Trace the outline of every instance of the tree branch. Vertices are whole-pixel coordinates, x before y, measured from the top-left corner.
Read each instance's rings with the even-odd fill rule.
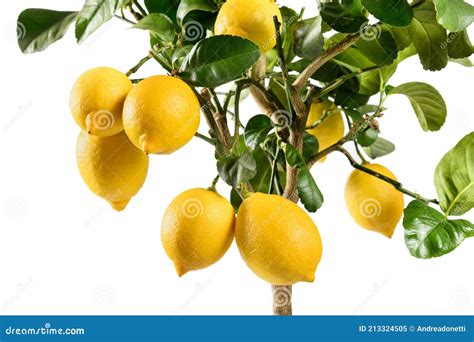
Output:
[[[293,83],[293,86],[297,91],[302,89],[312,75],[327,62],[338,55],[346,50],[353,45],[357,43],[361,36],[357,33],[358,34],[351,34],[317,58],[303,70],[298,77]]]

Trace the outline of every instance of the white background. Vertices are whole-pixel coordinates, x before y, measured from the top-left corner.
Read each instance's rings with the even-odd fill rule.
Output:
[[[95,66],[111,66],[125,72],[147,53],[148,39],[145,32],[128,29],[127,25],[115,19],[103,27],[81,46],[75,44],[72,29],[65,38],[42,53],[23,56],[16,45],[16,17],[23,8],[40,7],[62,10],[79,10],[82,1],[7,1],[0,12],[1,76],[0,89],[0,314],[271,314],[271,287],[255,276],[242,261],[234,244],[222,260],[209,268],[178,277],[160,245],[160,219],[169,201],[182,191],[194,187],[207,187],[216,173],[212,148],[197,138],[172,156],[152,156],[147,183],[124,212],[118,213],[90,192],[80,178],[75,161],[75,142],[79,130],[68,111],[68,96],[71,85],[82,72]],[[314,282],[294,285],[294,313],[299,314],[473,314],[474,304],[474,239],[465,242],[454,253],[435,260],[419,260],[410,256],[404,244],[401,223],[391,240],[358,227],[347,214],[343,199],[343,187],[351,169],[344,157],[331,155],[325,163],[314,168],[313,172],[325,196],[325,206],[313,217],[319,228],[324,242],[324,254]],[[433,171],[439,159],[465,135],[474,129],[472,106],[472,86],[474,71],[454,64],[439,73],[424,72],[417,59],[413,58],[403,64],[390,83],[396,85],[411,81],[423,81],[432,84],[443,94],[449,109],[448,121],[439,133],[423,133],[406,98],[393,96],[388,102],[386,116],[380,121],[384,137],[396,143],[397,151],[381,161],[409,188],[430,197],[434,196]],[[138,76],[164,73],[152,62],[144,67]],[[259,113],[249,100],[242,111],[247,115]],[[307,16],[316,13],[312,1],[303,1]],[[227,196],[229,189],[220,183],[219,190]],[[474,220],[472,212],[465,217]]]

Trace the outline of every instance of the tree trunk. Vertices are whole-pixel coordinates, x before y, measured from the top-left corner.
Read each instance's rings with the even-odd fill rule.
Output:
[[[284,286],[272,285],[273,305],[273,314],[279,316],[292,316],[292,286]]]

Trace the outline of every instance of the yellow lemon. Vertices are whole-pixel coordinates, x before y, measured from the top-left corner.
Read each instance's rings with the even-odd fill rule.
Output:
[[[210,266],[219,260],[229,248],[234,236],[234,228],[235,214],[232,206],[227,199],[213,191],[205,189],[196,188],[185,191],[176,197],[170,204],[166,210],[161,224],[161,235],[162,243],[167,254],[172,261],[179,276],[183,275],[189,271],[201,269]]]
[[[137,193],[144,183],[147,173],[149,161],[148,156],[134,146],[129,140],[124,132],[118,134],[110,137],[101,137],[89,135],[82,130],[77,141],[77,148],[76,152],[77,162],[81,176],[92,192],[109,202],[114,209],[120,211],[124,209],[131,198]]]
[[[345,199],[346,205],[353,219],[361,226],[366,229],[380,233],[390,238],[393,234],[396,227],[399,221],[402,216],[404,205],[403,195],[392,186],[386,182],[364,172],[359,170],[354,170],[349,177],[345,187]],[[390,170],[379,164],[365,164],[364,166],[387,177],[397,180],[395,176]]]
[[[260,193],[255,193],[243,201],[238,212],[236,222],[236,242],[243,259],[252,271],[259,277],[273,285],[290,285],[300,281],[314,282],[314,275],[322,254],[322,243],[317,227],[307,213],[297,205],[289,200],[279,196]]]
[[[271,0],[229,0],[224,3],[219,11],[215,24],[214,31],[216,35],[230,35],[239,36],[253,41],[258,45],[262,53],[265,53],[274,47],[276,43],[275,27],[273,17],[277,16],[280,23],[282,23],[282,19],[280,11],[277,5]]]
[[[184,82],[177,78],[169,76],[152,76],[138,83],[126,98],[124,106],[123,119],[124,128],[131,141],[139,148],[147,153],[169,154],[177,150],[190,141],[197,131],[200,121],[200,104],[192,89]]]
[[[126,97],[133,86],[131,82],[126,75],[112,68],[106,67],[99,67],[87,71],[80,76],[74,84],[70,94],[70,110],[77,124],[84,130],[94,135],[101,136],[109,136],[117,134],[123,130],[122,121],[122,115],[123,105]]]
[[[319,124],[314,128],[306,130],[310,134],[311,134],[317,138],[319,145],[319,152],[338,142],[344,135],[344,124],[342,114],[333,103],[317,102],[313,102],[311,106],[307,121],[307,127],[314,125],[319,120],[320,120],[324,113],[328,113],[326,119]],[[322,158],[319,162],[323,162],[326,158]]]

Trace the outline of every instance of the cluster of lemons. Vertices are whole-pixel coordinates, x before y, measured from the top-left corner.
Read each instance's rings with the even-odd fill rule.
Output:
[[[102,67],[89,70],[80,76],[73,86],[70,97],[70,110],[81,130],[77,143],[77,161],[81,176],[92,192],[109,202],[115,210],[123,210],[144,184],[148,170],[149,154],[170,154],[182,147],[192,139],[200,123],[200,104],[193,90],[186,83],[175,77],[167,76],[154,76],[144,79],[134,86],[126,75],[112,68]],[[290,200],[279,196],[259,193],[252,194],[243,201],[236,215],[230,202],[210,188],[185,190],[171,202],[164,215],[161,227],[162,244],[180,276],[189,271],[204,268],[218,261],[226,252],[234,239],[245,262],[260,277],[274,285],[289,285],[301,281],[312,281],[322,253],[322,243],[317,227],[307,213]],[[401,216],[404,198],[389,185],[360,171],[354,171],[347,182],[345,196],[350,213],[361,226],[391,236]],[[231,34],[253,40],[264,53],[275,45],[273,16],[281,17],[279,9],[272,0],[228,0],[221,8],[216,21],[215,34]],[[308,132],[316,136],[321,150],[337,142],[344,135],[344,125],[341,112],[331,103],[332,115]],[[308,120],[309,125],[319,120],[327,109],[328,104],[314,102],[311,108]],[[393,174],[381,165],[365,165],[387,176],[394,178]],[[367,200],[373,201],[368,216],[361,206]]]

